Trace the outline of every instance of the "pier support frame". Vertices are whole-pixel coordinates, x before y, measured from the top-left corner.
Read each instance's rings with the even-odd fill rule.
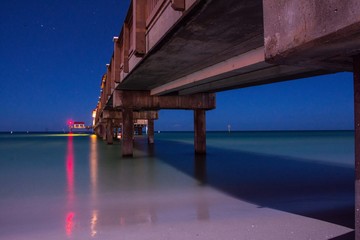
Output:
[[[122,147],[122,156],[132,156],[133,154],[133,142],[134,128],[133,113],[132,109],[128,108],[127,108],[122,111],[123,116],[123,128]]]
[[[354,119],[355,141],[355,239],[360,240],[360,55],[358,55],[353,58],[353,63],[354,85]]]
[[[215,109],[216,98],[214,93],[199,93],[188,95],[167,95],[163,96],[151,95],[151,92],[146,90],[142,91],[132,90],[115,90],[113,93],[113,110],[123,110],[123,119],[125,125],[125,111],[129,111],[126,109],[132,109],[132,111],[157,111],[161,109],[177,109],[194,110],[194,122],[195,136],[194,143],[195,153],[200,154],[206,154],[206,135],[205,112],[207,110]],[[123,155],[132,155],[129,148],[127,149],[123,148]],[[126,127],[124,124],[124,142],[126,141],[125,136]],[[149,138],[149,144],[154,140]],[[127,143],[130,147],[130,143]]]
[[[106,130],[106,141],[108,145],[114,144],[113,143],[113,131],[114,133],[112,119],[107,119]]]
[[[206,111],[203,109],[197,109],[195,110],[194,111],[194,143],[195,153],[198,154],[205,154],[206,152]]]
[[[153,144],[154,142],[154,120],[152,119],[148,119],[148,132],[147,130],[148,138],[148,142],[149,144]]]

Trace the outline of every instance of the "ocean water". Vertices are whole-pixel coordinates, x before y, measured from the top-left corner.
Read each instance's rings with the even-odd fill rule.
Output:
[[[134,158],[121,158],[121,142],[108,145],[94,135],[40,134],[0,134],[0,239],[341,239],[352,239],[354,226],[354,137],[352,131],[311,131],[307,132],[207,132],[207,155],[194,155],[192,132],[163,132],[155,134],[155,144],[149,147],[145,136],[136,136],[134,144]]]

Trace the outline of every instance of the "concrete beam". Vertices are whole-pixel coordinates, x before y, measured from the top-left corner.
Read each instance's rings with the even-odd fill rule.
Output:
[[[115,90],[113,98],[113,107],[116,109],[125,109],[130,108],[135,111],[148,110],[171,109],[186,109],[190,110],[195,109],[205,109],[207,110],[215,108],[215,94],[211,93],[203,93],[186,96],[151,96],[149,91],[135,91]]]
[[[162,85],[151,90],[151,95],[161,95],[180,90],[181,89],[194,86],[200,84],[230,77],[241,73],[250,72],[260,68],[264,68],[270,65],[265,63],[264,49],[265,48],[261,47],[245,53],[218,63],[206,68],[180,78],[171,82]]]
[[[350,56],[360,52],[360,2],[357,0],[292,0],[263,0],[264,24],[265,52],[266,61],[272,63],[305,66],[318,66],[333,71],[335,70],[352,71],[352,62]]]
[[[122,112],[118,111],[106,110],[104,110],[102,116],[102,118],[107,119],[122,119]]]
[[[158,119],[158,112],[156,111],[145,111],[141,112],[133,112],[133,116],[134,120],[143,119],[154,119],[152,120]],[[117,119],[121,120],[123,118],[123,114],[121,111],[109,110],[104,110],[102,116],[103,119]]]
[[[271,65],[267,65],[267,67],[241,74],[227,78],[201,84],[179,91],[180,95],[194,94],[199,92],[218,91],[229,89],[252,86],[281,81],[305,77],[309,75],[315,75],[324,74],[324,72],[322,71],[311,69],[307,69],[295,66]]]

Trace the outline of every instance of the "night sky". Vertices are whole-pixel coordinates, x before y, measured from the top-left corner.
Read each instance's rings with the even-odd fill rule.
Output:
[[[113,52],[112,38],[119,34],[130,0],[79,1],[37,0],[2,0],[0,11],[0,96],[1,104],[0,131],[56,131],[66,129],[67,120],[85,121],[87,125],[91,124],[91,114],[96,105],[100,91],[100,81]],[[207,130],[226,130],[229,123],[232,130],[344,130],[353,129],[353,96],[352,73],[340,73],[331,75],[284,82],[217,93],[217,109],[207,112]],[[155,122],[155,130],[193,130],[193,111],[160,110],[160,119]]]

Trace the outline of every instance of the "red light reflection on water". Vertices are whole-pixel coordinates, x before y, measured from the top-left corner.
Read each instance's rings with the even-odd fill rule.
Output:
[[[67,183],[67,204],[69,209],[73,209],[74,193],[74,156],[73,141],[73,137],[71,133],[68,137],[67,148],[66,161],[65,165],[66,169]],[[67,236],[69,237],[72,235],[74,227],[74,218],[75,214],[73,211],[69,211],[66,216],[65,219],[65,231]]]
[[[74,221],[73,221],[75,214],[74,212],[68,212],[67,216],[66,217],[65,226],[66,234],[67,236],[71,236],[74,228]]]
[[[66,165],[67,181],[67,185],[68,199],[69,203],[73,201],[74,195],[74,160],[73,141],[73,136],[69,134],[67,146]]]

